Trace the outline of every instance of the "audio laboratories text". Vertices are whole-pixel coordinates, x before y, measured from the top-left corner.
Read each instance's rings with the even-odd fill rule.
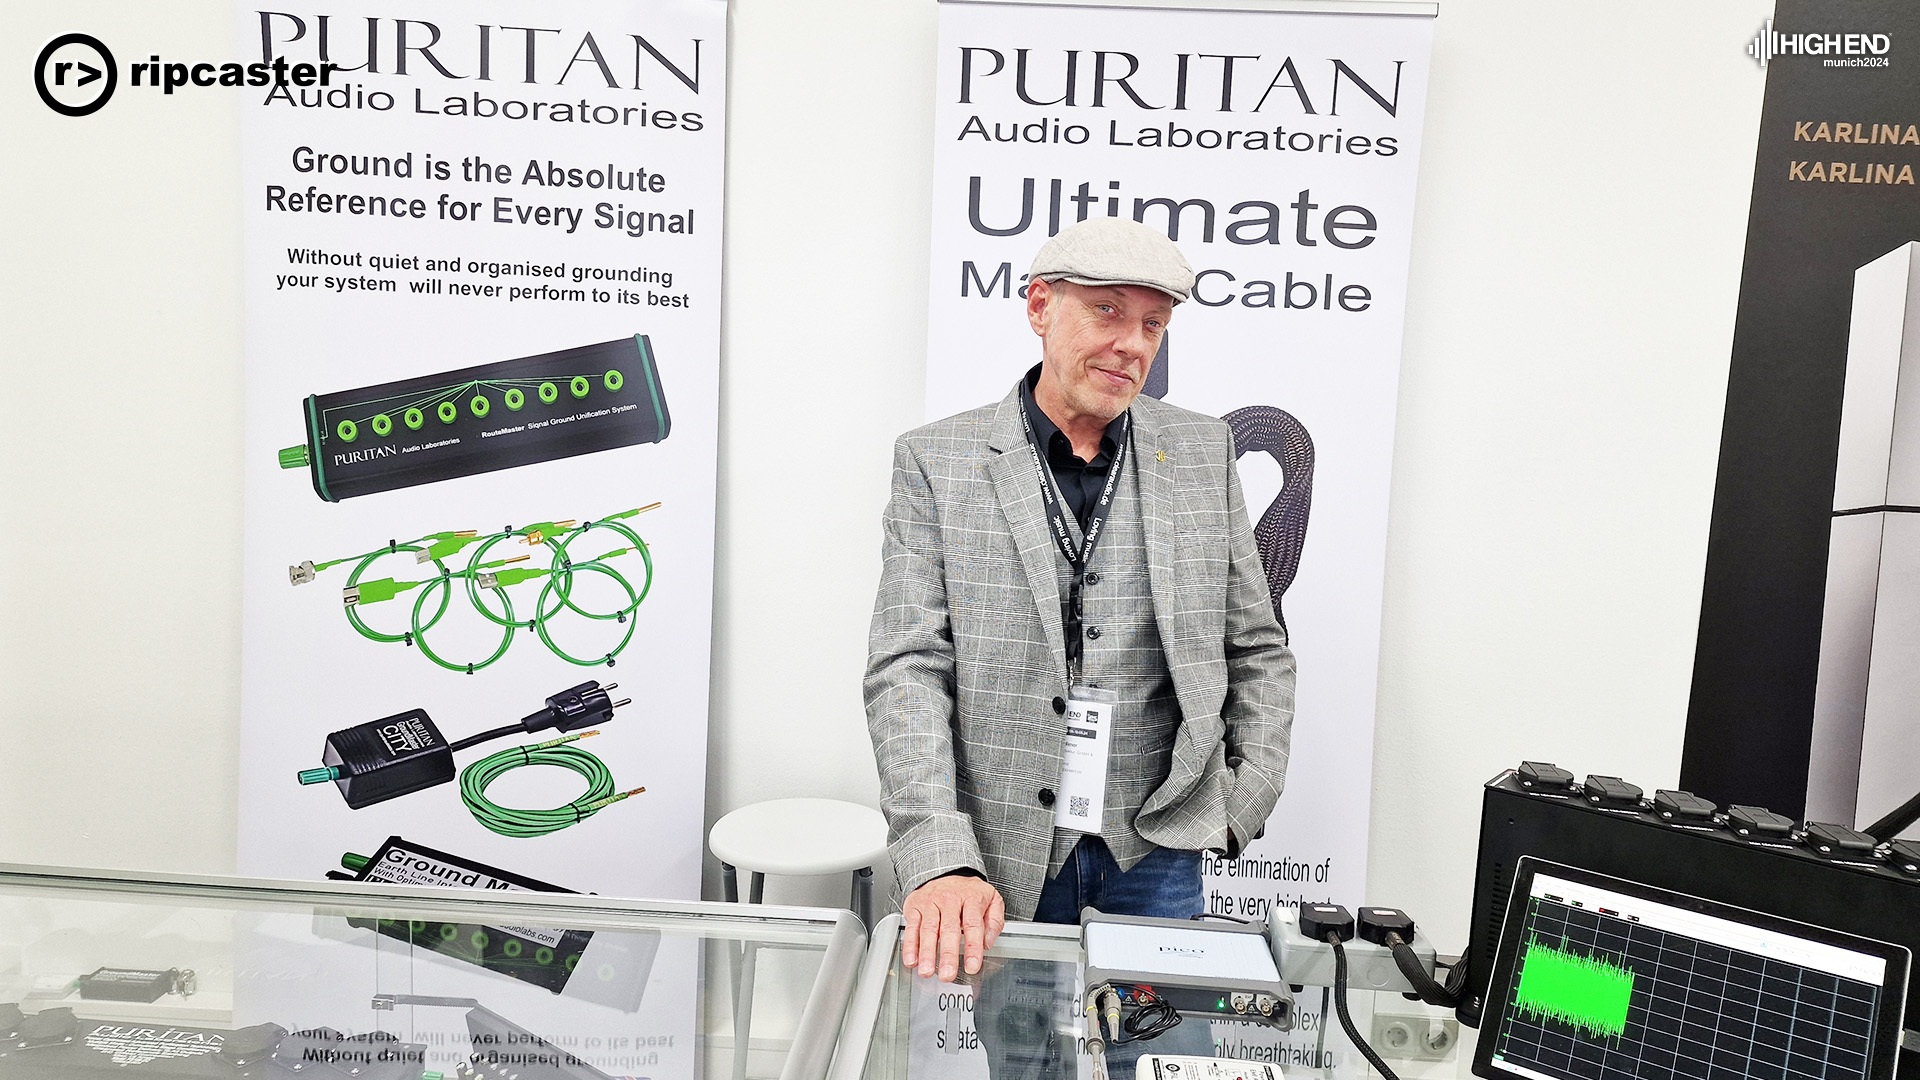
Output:
[[[690,235],[696,230],[695,208],[663,206],[653,196],[665,196],[671,188],[667,176],[656,170],[604,162],[564,162],[547,159],[506,162],[473,154],[457,157],[405,152],[395,155],[335,152],[301,145],[290,153],[290,166],[305,182],[265,185],[266,210],[271,213],[308,214],[461,222],[547,229],[573,234],[584,227],[619,231],[637,239],[651,233]],[[422,182],[465,186],[422,192],[413,186]],[[582,206],[576,195],[605,194],[606,198]],[[515,188],[511,196],[487,189]]]

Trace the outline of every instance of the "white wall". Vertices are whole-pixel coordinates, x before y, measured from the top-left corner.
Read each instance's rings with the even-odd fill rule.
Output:
[[[1442,0],[1422,166],[1395,468],[1375,771],[1371,899],[1408,906],[1446,945],[1464,936],[1481,782],[1525,756],[1665,787],[1676,782],[1763,74],[1741,51],[1771,7],[1762,0],[1703,4]],[[55,6],[12,2],[0,19],[0,364],[0,859],[224,872],[232,868],[237,715],[240,392],[235,114],[213,94],[164,102],[129,94],[85,121],[56,117],[36,100],[25,74],[44,40],[75,29],[189,55],[228,41],[228,6],[216,1],[75,0]],[[891,436],[921,420],[935,6],[930,0],[734,0],[715,673],[708,798],[710,819],[748,801],[799,793],[877,799],[858,689]],[[837,902],[841,881],[775,881],[771,901]]]

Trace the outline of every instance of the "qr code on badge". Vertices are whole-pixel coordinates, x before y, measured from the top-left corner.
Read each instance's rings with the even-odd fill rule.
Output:
[[[1083,818],[1089,816],[1089,796],[1074,796],[1070,798],[1069,815]]]

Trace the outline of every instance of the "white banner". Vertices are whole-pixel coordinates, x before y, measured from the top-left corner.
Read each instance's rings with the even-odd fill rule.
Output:
[[[1388,497],[1410,238],[1432,28],[1428,14],[1348,14],[948,2],[940,10],[927,414],[936,418],[1000,399],[1040,354],[1022,314],[1025,269],[1046,237],[1087,216],[1127,216],[1167,230],[1199,273],[1193,300],[1177,308],[1147,390],[1177,405],[1229,419],[1241,451],[1240,470],[1271,581],[1300,666],[1288,786],[1261,839],[1230,863],[1209,858],[1202,867],[1210,911],[1250,918],[1317,899],[1357,905],[1365,895],[1373,730]],[[1259,1050],[1240,1024],[1216,1029],[1228,1052],[1263,1053],[1302,1065],[1313,1054],[1313,1032],[1297,1032],[1286,1051]]]
[[[398,15],[391,5],[286,13],[237,4],[239,44],[248,61],[286,62],[292,84],[248,94],[242,117],[247,460],[239,866],[244,874],[305,878],[350,871],[363,880],[565,889],[641,897],[698,898],[702,857],[715,500],[726,40],[723,0],[602,0],[566,5],[415,0]],[[599,1006],[553,1011],[542,1033],[612,1073],[691,1069],[695,1002],[672,988],[696,985],[698,956],[646,940],[643,964],[615,936],[479,927],[444,945],[405,927],[351,930],[367,961],[399,956],[402,987],[424,987],[443,970],[447,988],[526,1013],[558,992]],[[434,1044],[431,1067],[448,1071],[471,1050],[459,1012],[444,1010],[328,1019],[403,1026],[406,1036]],[[295,983],[254,994],[253,1015],[302,1017],[327,1005]]]
[[[384,5],[292,14],[237,5],[239,44],[247,61],[286,62],[292,85],[246,93],[243,121],[246,394],[245,617],[239,866],[246,873],[313,879],[397,836],[507,872],[576,890],[662,898],[698,898],[702,852],[713,554],[726,56],[722,0],[604,1],[567,5],[419,0],[397,17]],[[538,714],[555,694],[589,681],[619,685],[609,699],[584,692],[585,714],[533,735],[515,731],[447,755],[446,745]],[[573,762],[513,769],[482,790],[482,758],[596,728],[599,734],[549,752]],[[510,811],[580,806],[645,787],[553,832]]]

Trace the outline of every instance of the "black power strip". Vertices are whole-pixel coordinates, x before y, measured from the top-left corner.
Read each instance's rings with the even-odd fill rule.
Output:
[[[1469,1026],[1478,1026],[1518,859],[1528,855],[1742,907],[1903,945],[1920,957],[1920,846],[1901,841],[1885,844],[1846,826],[1816,823],[1802,825],[1758,807],[1718,807],[1687,792],[1657,791],[1651,796],[1619,777],[1591,776],[1582,782],[1551,764],[1528,762],[1489,781],[1485,790],[1466,963],[1468,971],[1458,1018]],[[1909,1000],[1905,1027],[1920,1028],[1920,1000]],[[1920,1052],[1904,1051],[1901,1071],[1920,1067]]]

